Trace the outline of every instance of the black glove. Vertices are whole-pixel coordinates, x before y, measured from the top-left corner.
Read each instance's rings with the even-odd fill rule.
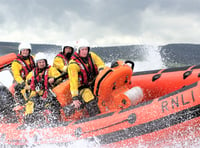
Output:
[[[81,101],[81,96],[75,96],[71,98],[73,99],[71,100],[77,100]]]
[[[78,100],[82,103],[81,104],[79,108],[79,109],[83,109],[85,105],[85,104],[81,96],[76,96],[72,97],[72,99],[73,101]]]
[[[30,85],[31,83],[31,79],[29,80],[27,80],[27,84]]]
[[[21,82],[23,83],[19,83],[14,87],[16,91],[21,91],[25,86],[25,82]]]

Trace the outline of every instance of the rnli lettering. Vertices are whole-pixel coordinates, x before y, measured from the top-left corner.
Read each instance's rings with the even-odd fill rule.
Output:
[[[163,114],[165,111],[169,111],[171,109],[175,109],[181,107],[179,106],[183,106],[189,104],[196,101],[195,100],[193,93],[193,89],[191,92],[191,96],[190,96],[186,98],[185,99],[184,94],[180,94],[180,95],[170,99],[171,100],[162,101],[161,103],[161,107]]]

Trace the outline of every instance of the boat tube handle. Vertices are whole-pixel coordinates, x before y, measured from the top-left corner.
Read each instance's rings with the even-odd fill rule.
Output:
[[[131,64],[131,67],[133,71],[134,66],[134,62],[129,60],[127,60],[123,63],[128,64],[126,63]]]
[[[11,67],[11,63],[4,65],[0,67],[0,72],[4,70],[9,69]]]
[[[183,79],[185,79],[192,74],[192,71],[186,71],[183,75]]]

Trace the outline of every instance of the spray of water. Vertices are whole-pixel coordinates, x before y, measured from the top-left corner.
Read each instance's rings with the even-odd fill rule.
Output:
[[[153,70],[158,69],[165,68],[164,63],[163,65],[162,59],[160,55],[160,48],[159,46],[149,45],[142,45],[141,48],[141,50],[144,50],[145,56],[144,55],[145,59],[142,61],[135,61],[135,66],[134,71],[140,71]]]
[[[141,46],[142,50],[145,50],[145,59],[142,61],[134,61],[135,63],[134,71],[143,71],[157,69],[165,68],[164,63],[163,65],[162,60],[159,51],[160,50],[158,46],[150,46],[148,45],[144,46],[145,45]],[[71,148],[74,147],[80,147],[80,144],[82,148],[95,147],[102,147],[97,143],[99,142],[92,143],[88,141],[84,140],[83,140],[72,143],[71,145],[67,146]],[[11,73],[8,71],[3,71],[5,72],[0,72],[0,82],[2,82],[5,86],[9,87],[12,83],[13,79]],[[177,143],[179,142],[175,140],[174,143],[172,140],[172,147],[183,147],[181,146],[187,147],[194,147],[198,145],[199,144],[198,141],[200,140],[194,137],[193,136],[193,140],[197,140],[196,141],[195,145],[193,142],[193,146],[191,144],[190,139],[183,144],[184,143]],[[63,148],[66,146],[58,146],[55,144],[46,144],[48,145],[36,146],[36,148],[45,148],[49,147],[59,148]],[[51,52],[53,53],[48,53],[47,58],[49,64],[52,65],[54,57],[55,57],[56,53]],[[148,145],[144,145],[142,141],[141,142],[141,143],[135,147],[148,147]],[[32,146],[32,142],[30,138],[30,147]],[[176,133],[175,136],[173,139],[176,139]],[[105,64],[109,65],[111,64],[107,63]],[[192,137],[192,135],[190,132],[190,136]],[[159,143],[159,138],[158,141]],[[124,147],[126,147],[125,145]]]

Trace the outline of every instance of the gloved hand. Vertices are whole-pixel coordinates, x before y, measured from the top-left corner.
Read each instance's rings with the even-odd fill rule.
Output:
[[[14,87],[16,91],[21,91],[25,86],[25,82],[21,82],[23,83],[19,83]]]
[[[73,103],[71,103],[75,106],[73,107],[77,109],[80,108],[81,104],[82,104],[80,100],[81,100],[81,97],[79,96],[75,96],[71,99],[73,99]]]
[[[32,101],[28,101],[25,105],[25,115],[30,114],[32,114],[34,111],[34,102]]]
[[[75,100],[81,100],[81,97],[79,96],[76,96],[72,97],[73,102]]]

